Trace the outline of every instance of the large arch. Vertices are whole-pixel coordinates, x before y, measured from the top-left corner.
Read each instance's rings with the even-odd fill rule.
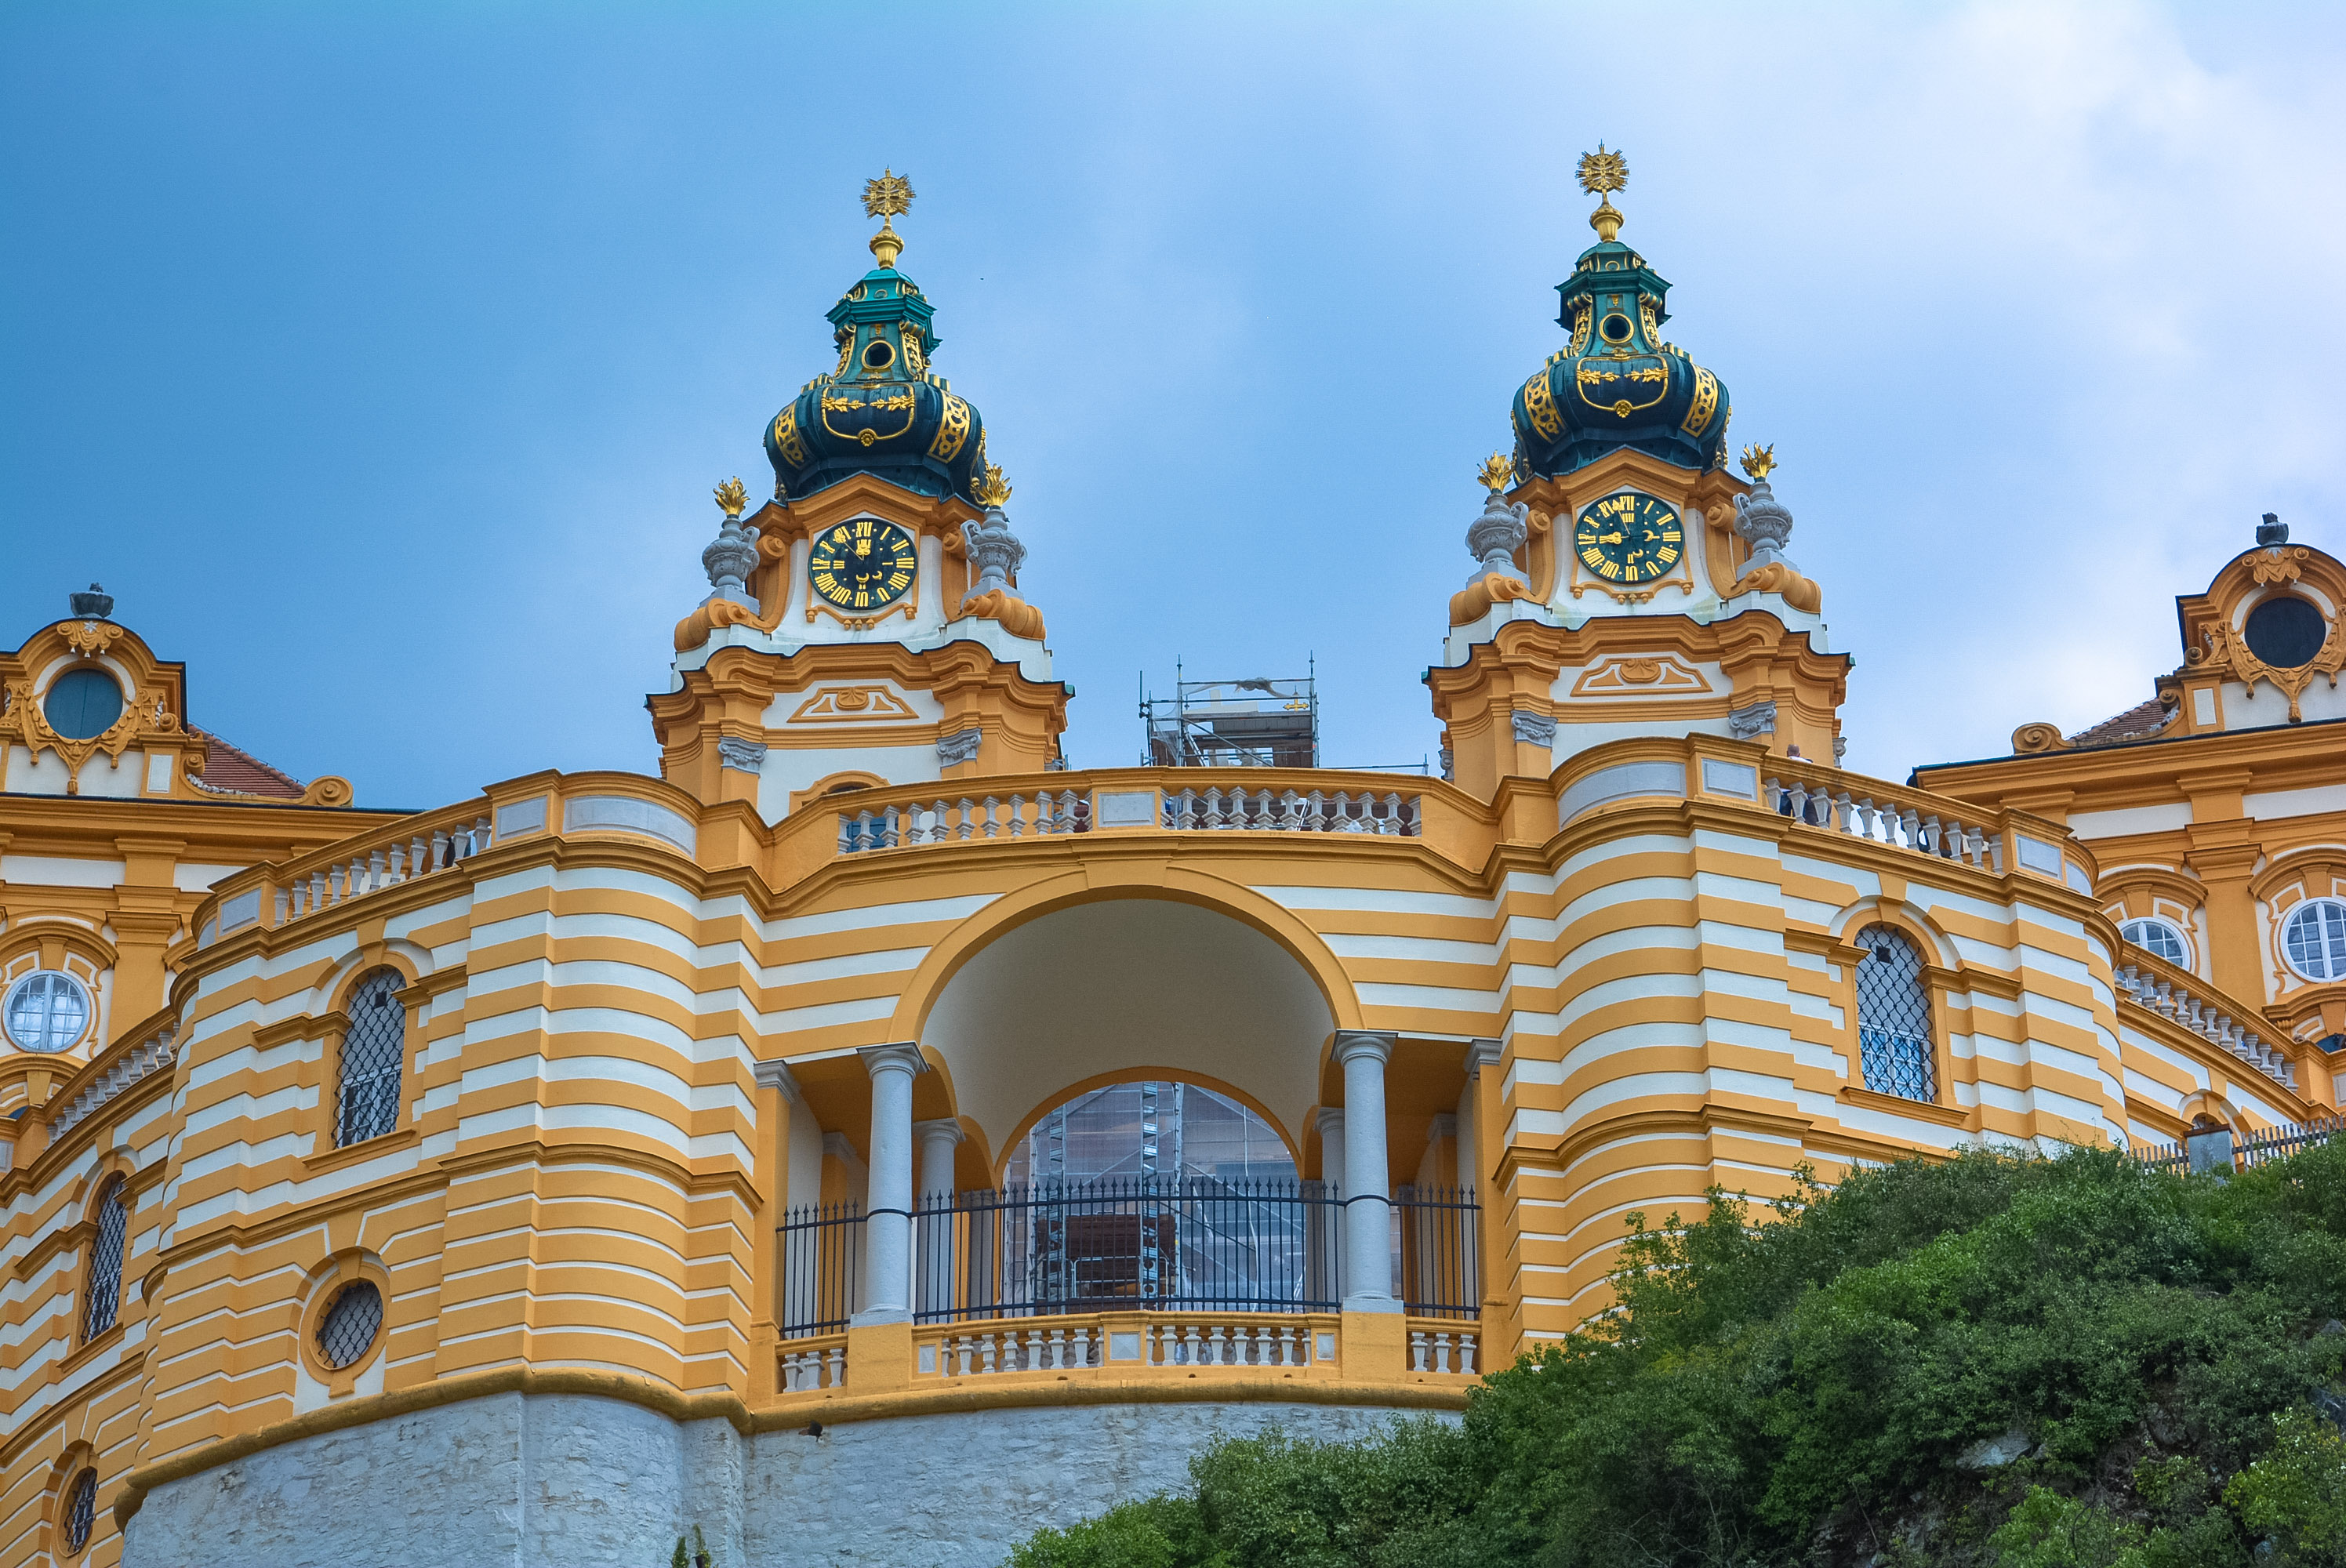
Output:
[[[946,1067],[960,1115],[976,1123],[998,1159],[1037,1108],[1077,1084],[1149,1074],[1219,1083],[1265,1112],[1297,1147],[1303,1119],[1318,1097],[1322,1057],[1330,1036],[1357,1011],[1350,987],[1326,950],[1303,932],[1321,962],[1306,963],[1290,940],[1279,940],[1233,909],[1160,884],[1094,888],[1076,876],[1059,899],[1028,896],[1011,911],[990,908],[954,948],[929,955],[940,972],[907,994],[906,1007],[917,1006],[917,1039]]]

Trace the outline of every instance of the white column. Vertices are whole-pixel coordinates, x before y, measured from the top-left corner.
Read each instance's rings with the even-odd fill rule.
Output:
[[[926,1066],[917,1044],[905,1044],[861,1048],[859,1054],[871,1078],[872,1093],[869,1147],[869,1182],[864,1234],[866,1287],[863,1308],[852,1318],[855,1325],[908,1322],[912,1315],[912,1214],[913,1196],[913,1080]]]
[[[954,1278],[954,1223],[952,1214],[930,1212],[919,1220],[915,1278],[921,1311],[942,1311],[952,1305]],[[920,1151],[918,1190],[923,1207],[948,1205],[955,1189],[955,1149],[965,1135],[956,1119],[944,1118],[916,1123],[913,1129]]]
[[[1341,1304],[1345,1311],[1399,1312],[1402,1304],[1393,1298],[1391,1246],[1391,1213],[1383,1073],[1396,1038],[1392,1033],[1339,1032],[1335,1039],[1335,1055],[1344,1074],[1345,1294]]]
[[[1316,1204],[1310,1209],[1309,1256],[1307,1266],[1307,1291],[1313,1301],[1325,1301],[1332,1298],[1336,1281],[1341,1275],[1341,1259],[1345,1233],[1342,1208]],[[1340,1108],[1321,1108],[1315,1113],[1315,1125],[1320,1136],[1321,1182],[1328,1194],[1339,1198],[1344,1195],[1344,1112]]]

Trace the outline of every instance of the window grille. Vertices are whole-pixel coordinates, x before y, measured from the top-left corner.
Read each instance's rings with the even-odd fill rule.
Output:
[[[2290,964],[2308,979],[2317,981],[2346,979],[2346,901],[2321,897],[2303,901],[2290,915],[2284,926],[2284,946]]]
[[[2118,928],[2118,934],[2147,952],[2188,968],[2191,961],[2184,951],[2182,933],[2162,920],[2130,920]]]
[[[382,1321],[383,1303],[379,1290],[372,1282],[359,1281],[342,1287],[321,1319],[318,1331],[319,1349],[328,1366],[339,1369],[352,1365],[363,1357],[375,1339]]]
[[[1934,1062],[1928,997],[1923,977],[1922,955],[1911,940],[1891,927],[1877,924],[1862,930],[1856,940],[1864,952],[1857,970],[1858,1029],[1864,1085],[1873,1091],[1924,1102],[1935,1100]]]
[[[95,1526],[97,1479],[95,1469],[86,1469],[76,1477],[70,1493],[66,1522],[66,1543],[68,1553],[78,1554],[87,1544]]]
[[[88,1023],[90,1007],[87,993],[75,978],[60,971],[37,972],[18,982],[8,994],[5,1010],[6,1034],[22,1049],[37,1052],[63,1052],[80,1039]]]
[[[97,1231],[90,1259],[83,1338],[86,1342],[113,1328],[117,1317],[129,1211],[123,1198],[123,1179],[117,1176],[109,1182],[98,1206]]]
[[[354,990],[349,1008],[350,1024],[342,1044],[335,1143],[341,1146],[386,1135],[396,1127],[403,1060],[406,1010],[399,993],[403,988],[403,977],[392,970],[379,970],[364,978]]]

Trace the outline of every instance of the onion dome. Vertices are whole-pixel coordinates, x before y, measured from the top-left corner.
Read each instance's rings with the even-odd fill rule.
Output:
[[[840,360],[832,372],[814,378],[770,423],[764,443],[775,472],[777,499],[805,496],[855,473],[872,473],[920,496],[975,498],[974,485],[983,472],[984,439],[978,412],[930,370],[930,357],[940,341],[933,328],[933,309],[916,284],[894,268],[903,248],[892,218],[907,210],[913,193],[904,178],[890,172],[866,185],[865,211],[884,220],[869,243],[878,263],[827,312]]]
[[[1578,174],[1583,189],[1600,196],[1600,206],[1589,219],[1600,240],[1579,257],[1571,279],[1557,286],[1561,306],[1557,323],[1571,331],[1570,342],[1516,392],[1512,410],[1520,464],[1527,477],[1566,474],[1612,451],[1627,447],[1685,468],[1706,470],[1723,461],[1729,411],[1727,390],[1715,375],[1660,336],[1668,283],[1617,236],[1624,219],[1608,197],[1627,184],[1622,155],[1601,148],[1582,158]]]

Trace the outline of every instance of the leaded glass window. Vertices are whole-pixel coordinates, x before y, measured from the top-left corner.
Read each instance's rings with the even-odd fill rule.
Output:
[[[321,1319],[318,1334],[319,1350],[327,1366],[339,1369],[352,1365],[364,1356],[380,1331],[383,1310],[382,1298],[375,1284],[362,1280],[342,1287]]]
[[[66,1545],[69,1553],[78,1553],[87,1547],[93,1531],[96,1515],[97,1478],[94,1469],[85,1469],[76,1478],[69,1494],[66,1521]]]
[[[393,1132],[397,1121],[403,1060],[406,1010],[400,994],[405,981],[397,972],[386,969],[369,973],[354,989],[348,1010],[350,1024],[342,1043],[335,1140],[338,1146],[357,1143]]]
[[[1922,954],[1911,940],[1890,926],[1878,924],[1862,929],[1856,941],[1864,952],[1857,970],[1858,1027],[1864,1086],[1877,1092],[1924,1102],[1935,1100],[1934,1062],[1928,994],[1923,980]]]
[[[2163,920],[2153,918],[2141,918],[2129,921],[2121,927],[2121,934],[2127,942],[2169,962],[2188,967],[2188,953],[2181,935],[2174,926]]]
[[[2329,897],[2304,901],[2291,912],[2284,925],[2284,948],[2291,966],[2308,979],[2317,981],[2346,979],[2346,901]]]
[[[117,1318],[129,1213],[124,1198],[123,1179],[117,1176],[108,1182],[97,1208],[97,1227],[89,1266],[83,1338],[86,1342],[112,1329]]]

